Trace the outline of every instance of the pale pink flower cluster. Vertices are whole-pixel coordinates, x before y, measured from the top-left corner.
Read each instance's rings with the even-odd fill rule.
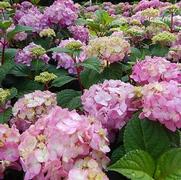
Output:
[[[11,124],[15,124],[19,130],[23,131],[27,129],[31,124],[35,123],[38,119],[44,115],[48,114],[52,108],[54,108],[57,104],[56,98],[56,94],[52,93],[48,91],[42,91],[38,90],[32,93],[26,94],[16,102],[12,110],[13,112],[13,117],[11,121]]]
[[[2,178],[3,180],[3,173],[6,169],[7,168],[11,167],[15,168],[19,170],[20,168],[20,167],[16,161],[20,160],[19,159],[19,154],[18,147],[20,135],[18,130],[13,126],[12,128],[9,128],[8,125],[6,125],[0,124],[0,179]]]
[[[74,24],[75,21],[78,17],[77,13],[78,13],[77,7],[76,6],[73,2],[72,0],[56,0],[51,6],[46,8],[44,12],[44,18],[48,24],[49,26],[56,25],[60,25],[62,27],[66,27]]]
[[[143,107],[141,115],[140,113],[140,118],[147,118],[154,121],[158,121],[172,131],[176,131],[176,128],[181,128],[181,88],[180,84],[174,81],[166,82],[167,81],[163,81],[161,82],[156,82],[145,85],[142,89],[142,105]]]
[[[88,28],[87,28],[83,26],[71,26],[68,28],[71,33],[72,33],[73,37],[75,40],[79,40],[84,43],[87,43],[89,40],[89,32]]]
[[[75,163],[74,167],[69,171],[68,180],[91,180],[89,179],[96,180],[108,180],[108,177],[103,173],[101,168],[99,166],[97,162],[93,159],[89,157],[85,157],[87,158],[77,160]]]
[[[40,12],[39,9],[29,2],[27,1],[23,2],[21,4],[17,9],[13,18],[14,18],[14,20],[15,24],[27,26],[32,27],[34,32],[39,32],[43,29],[47,27],[47,23],[44,18],[43,15],[44,14]]]
[[[23,169],[25,172],[25,180],[34,179],[51,179],[53,175],[54,179],[66,178],[69,172],[74,166],[75,162],[88,156],[92,158],[98,162],[100,168],[102,168],[107,164],[108,160],[105,154],[110,150],[108,145],[108,141],[106,137],[106,130],[102,128],[101,123],[93,118],[79,115],[76,111],[68,111],[67,109],[63,109],[59,107],[55,107],[48,115],[41,118],[33,125],[21,135],[19,148],[21,162]]]
[[[36,50],[37,47],[37,49],[41,48],[42,50],[42,47],[32,42],[33,43],[31,43],[27,46],[17,52],[15,56],[15,62],[17,63],[24,64],[28,66],[30,66],[32,61],[38,59],[39,59],[45,62],[45,63],[49,63],[48,62],[50,59],[46,53],[46,51],[42,54],[37,55],[32,52],[32,50]]]
[[[112,63],[123,60],[126,55],[130,52],[130,44],[125,40],[121,37],[117,36],[106,36],[104,37],[98,37],[89,41],[89,43],[87,47],[87,52],[89,57],[90,57],[94,56],[100,58],[101,60],[105,60],[111,63]]]
[[[136,82],[143,85],[146,84],[157,81],[167,81],[174,80],[180,82],[181,82],[181,74],[180,67],[178,64],[169,62],[165,58],[161,57],[156,57],[150,58],[152,57],[146,57],[145,60],[140,61],[136,63],[133,67],[132,74],[130,77]]]
[[[85,91],[82,97],[81,97],[84,110],[90,114],[95,116],[103,125],[103,126],[109,130],[114,129],[121,129],[126,123],[131,116],[132,112],[135,110],[132,105],[133,100],[134,96],[134,88],[131,84],[122,82],[123,81],[117,80],[106,80],[101,84],[99,84],[91,86],[89,90],[85,90]]]
[[[63,68],[67,69],[70,74],[75,74],[77,73],[75,65],[76,63],[83,62],[86,58],[85,44],[78,40],[72,39],[74,38],[70,38],[66,40],[62,40],[59,45],[58,47],[62,48],[66,48],[66,46],[70,43],[74,42],[78,42],[78,43],[82,44],[82,50],[79,56],[74,59],[73,60],[72,56],[66,53],[64,53],[54,52],[52,57],[56,62],[57,60],[57,68],[63,67]]]

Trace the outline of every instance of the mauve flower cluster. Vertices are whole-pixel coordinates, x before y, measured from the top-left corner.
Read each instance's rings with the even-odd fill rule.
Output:
[[[47,27],[47,23],[44,17],[43,13],[40,12],[39,9],[29,2],[28,1],[24,1],[26,2],[23,2],[18,6],[14,16],[14,20],[15,24],[27,26],[32,27],[34,32],[39,32],[43,29]]]
[[[3,180],[3,172],[7,169],[5,168],[11,167],[15,168],[19,170],[20,168],[20,167],[16,161],[20,160],[19,159],[19,154],[18,147],[20,135],[18,130],[13,126],[12,128],[9,128],[8,125],[6,125],[0,124],[0,179],[2,178]]]
[[[106,137],[106,130],[104,130],[99,122],[92,118],[84,116],[80,116],[76,111],[69,111],[66,109],[62,109],[59,107],[55,107],[49,114],[40,119],[26,131],[21,135],[20,140],[20,144],[18,148],[19,149],[21,162],[23,169],[25,172],[25,180],[34,179],[52,179],[52,175],[55,180],[68,177],[69,176],[69,172],[74,166],[75,162],[77,162],[79,158],[82,159],[88,156],[92,158],[98,162],[97,166],[101,168],[107,164],[108,160],[105,153],[109,152],[108,141]]]
[[[135,110],[132,103],[134,98],[134,87],[130,84],[129,83],[125,83],[119,80],[106,80],[101,84],[94,85],[89,88],[89,90],[85,90],[85,91],[81,98],[82,99],[83,109],[90,114],[95,116],[103,125],[103,127],[107,128],[108,130],[115,129],[121,129],[126,123],[131,116],[132,112]]]
[[[181,73],[180,69],[181,69],[179,65],[175,63],[172,63],[166,60],[165,58],[161,57],[156,57],[150,58],[152,57],[146,57],[145,60],[137,62],[133,67],[132,73],[130,77],[137,83],[142,85],[157,81],[167,81],[174,80],[180,82],[181,82]]]
[[[86,43],[89,41],[89,32],[88,28],[87,28],[83,26],[71,26],[68,28],[71,33],[72,34],[74,39],[76,40],[80,40],[81,42]]]
[[[78,14],[78,11],[75,5],[72,0],[57,0],[49,7],[45,8],[43,19],[47,22],[50,27],[53,25],[60,25],[62,27],[66,27],[74,24],[75,21],[78,17],[77,12]]]
[[[142,89],[142,103],[143,111],[140,115],[140,118],[147,118],[154,121],[158,121],[162,124],[163,124],[169,129],[173,131],[175,131],[177,127],[178,129],[181,128],[181,88],[180,84],[174,81],[166,82],[167,81],[164,81],[160,82],[156,82],[145,85]]]
[[[59,45],[58,47],[63,48],[65,48],[68,44],[76,42],[82,45],[82,50],[79,56],[74,59],[69,54],[65,53],[54,52],[52,56],[52,57],[56,62],[57,60],[57,68],[63,67],[63,68],[67,69],[70,74],[75,74],[77,73],[75,65],[75,63],[83,62],[86,58],[85,44],[78,40],[72,39],[74,38],[70,38],[66,40],[62,40]]]
[[[24,64],[28,66],[30,66],[32,61],[32,60],[36,60],[39,59],[45,62],[46,63],[48,63],[49,59],[50,59],[46,54],[45,48],[44,50],[40,45],[36,45],[36,44],[32,42],[33,43],[31,43],[27,46],[23,48],[24,49],[18,51],[15,56],[15,59],[16,63]]]
[[[85,157],[87,158],[77,160],[75,163],[74,167],[71,169],[68,176],[68,180],[108,180],[108,177],[104,174],[96,161],[90,157]]]
[[[134,12],[136,12],[144,10],[148,8],[157,8],[161,7],[165,5],[166,4],[158,0],[149,0],[151,1],[147,0],[141,0],[136,6],[134,9]]]
[[[94,56],[99,58],[104,61],[105,60],[109,62],[110,63],[112,63],[123,60],[126,55],[130,52],[130,44],[125,40],[121,37],[117,36],[110,36],[106,37],[100,37],[90,40],[90,41],[87,47],[87,52],[89,57],[90,57]]]
[[[11,124],[15,124],[19,130],[23,131],[27,129],[31,124],[35,123],[38,119],[44,115],[48,114],[50,111],[52,109],[57,105],[56,96],[57,95],[48,91],[42,91],[38,90],[32,93],[26,94],[16,102],[12,110],[13,112],[13,116],[14,116],[11,121]]]

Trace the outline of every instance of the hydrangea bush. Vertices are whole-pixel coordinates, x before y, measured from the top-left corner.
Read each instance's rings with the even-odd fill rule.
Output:
[[[164,180],[181,179],[181,51],[181,3],[164,2],[157,0],[143,0],[136,3],[122,3],[114,4],[110,2],[90,1],[79,4],[69,0],[54,0],[49,5],[43,6],[39,0],[21,1],[6,1],[0,1],[0,179],[37,180],[109,180],[123,179]]]

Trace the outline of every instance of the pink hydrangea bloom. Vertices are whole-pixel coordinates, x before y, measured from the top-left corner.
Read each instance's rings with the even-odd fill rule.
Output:
[[[94,180],[98,179],[103,180],[108,180],[108,177],[103,173],[101,168],[99,166],[97,162],[93,159],[89,157],[85,157],[87,158],[77,160],[75,163],[74,167],[69,171],[68,180],[87,180],[91,179]]]
[[[151,82],[160,81],[166,81],[175,80],[179,82],[181,82],[181,73],[179,65],[175,63],[172,63],[168,61],[164,58],[160,57],[156,57],[150,58],[152,57],[146,57],[145,60],[137,62],[133,67],[133,69],[131,77],[133,80],[139,84],[147,84]]]
[[[87,43],[89,39],[89,32],[88,28],[81,26],[71,26],[70,25],[69,30],[72,34],[74,39],[77,40],[79,40],[84,43]]]
[[[7,168],[11,168],[11,167],[15,169],[20,170],[20,167],[16,161],[19,159],[19,154],[18,147],[20,135],[18,130],[13,126],[12,128],[9,128],[8,125],[0,124],[0,179],[3,178],[3,174],[6,169]]]
[[[46,8],[44,12],[44,18],[48,23],[49,26],[56,25],[60,25],[62,27],[66,27],[72,25],[74,23],[78,16],[77,13],[77,9],[75,5],[72,0],[56,0],[51,6]]]
[[[39,45],[36,45],[36,44],[32,42],[33,43],[31,43],[27,46],[25,47],[21,50],[20,50],[16,53],[15,58],[16,63],[24,64],[28,66],[30,66],[33,59],[34,60],[39,59],[45,62],[45,63],[49,63],[48,62],[50,59],[46,53],[46,50],[45,53],[38,55],[33,54],[32,50],[36,48],[43,48]]]
[[[155,82],[144,86],[142,90],[142,103],[143,109],[141,115],[140,113],[140,118],[147,118],[154,121],[158,121],[172,131],[176,131],[176,128],[181,128],[181,89],[180,84],[174,81],[166,82],[167,81],[163,81],[161,82]]]
[[[74,38],[70,38],[66,40],[62,40],[59,45],[60,48],[65,48],[66,46],[67,45],[72,42],[80,42],[78,43],[82,44],[82,51],[79,56],[80,57],[76,57],[76,59],[73,59],[69,54],[65,53],[60,53],[54,52],[52,57],[56,62],[57,60],[57,68],[63,67],[63,68],[67,69],[70,74],[76,74],[75,62],[76,60],[76,63],[83,62],[86,58],[85,44],[78,40],[72,39]]]
[[[136,12],[144,10],[148,8],[157,8],[165,5],[164,4],[164,3],[158,0],[149,0],[151,1],[147,0],[141,0],[136,6],[134,9],[134,12]]]
[[[47,23],[44,18],[42,13],[39,10],[39,9],[29,2],[27,1],[23,2],[21,4],[17,9],[15,13],[14,20],[15,24],[27,26],[32,27],[34,32],[39,32],[43,29],[47,27]]]
[[[66,109],[61,109],[60,107],[56,107],[46,116],[45,116],[39,120],[21,135],[19,149],[21,159],[21,163],[25,172],[25,180],[36,178],[41,179],[40,177],[51,177],[52,172],[55,176],[60,174],[59,178],[63,177],[67,177],[69,172],[75,163],[78,158],[83,158],[87,156],[96,157],[95,154],[97,154],[98,159],[93,158],[98,162],[100,168],[104,166],[103,162],[107,159],[105,153],[109,152],[108,141],[106,137],[106,130],[102,128],[100,122],[90,117],[81,116],[75,111],[69,111]],[[53,164],[56,164],[56,166],[52,167]]]
[[[123,60],[126,55],[130,52],[130,44],[123,38],[119,36],[112,35],[112,36],[99,37],[90,40],[88,45],[87,48],[87,53],[89,57],[96,57],[100,58],[103,62],[106,61],[107,61],[110,63],[112,63]]]
[[[57,95],[48,91],[40,91],[38,90],[34,92],[29,94],[25,94],[24,97],[20,98],[15,104],[12,110],[13,112],[13,116],[14,116],[11,121],[11,124],[15,124],[19,130],[23,131],[27,129],[30,125],[36,122],[39,118],[48,113],[51,109],[57,105],[56,96]]]
[[[114,129],[121,129],[126,123],[135,109],[132,107],[132,103],[134,95],[134,88],[131,84],[122,82],[123,81],[117,80],[105,80],[104,83],[91,86],[89,90],[85,90],[85,91],[82,97],[82,102],[84,110],[93,115],[103,124],[103,126],[109,130]]]

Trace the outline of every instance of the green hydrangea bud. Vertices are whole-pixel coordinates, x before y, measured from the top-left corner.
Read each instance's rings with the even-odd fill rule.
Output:
[[[55,37],[56,35],[54,30],[50,28],[46,28],[48,29],[44,29],[39,33],[40,37]]]
[[[168,6],[166,10],[170,13],[174,13],[178,11],[179,9],[180,8],[176,5],[171,5],[169,6]]]
[[[8,2],[0,2],[0,9],[5,9],[11,7],[10,3]]]
[[[144,34],[144,30],[141,28],[137,26],[133,26],[127,30],[126,33],[131,36],[140,36]]]
[[[141,14],[142,16],[150,18],[152,17],[156,17],[159,16],[159,10],[151,8],[150,8],[143,10]]]
[[[57,76],[55,74],[47,72],[47,71],[40,73],[40,75],[35,77],[35,81],[45,84],[57,78]]]
[[[82,44],[81,43],[77,41],[74,41],[69,43],[64,47],[71,50],[80,50],[82,46]]]
[[[33,48],[32,47],[31,52],[34,57],[39,57],[45,54],[46,52],[46,51],[43,47],[39,46]]]
[[[163,32],[162,32],[154,36],[153,36],[152,40],[153,44],[159,43],[165,45],[169,44],[170,43],[176,39],[175,35],[169,32],[165,31]]]
[[[7,89],[5,90],[1,88],[0,89],[0,104],[4,104],[8,97],[9,96],[11,95],[10,90]]]

